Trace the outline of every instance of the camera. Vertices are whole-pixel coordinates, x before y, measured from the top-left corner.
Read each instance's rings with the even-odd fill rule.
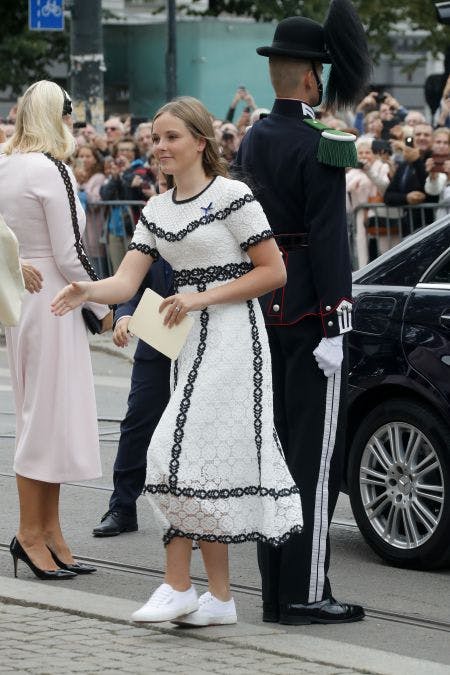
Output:
[[[387,94],[385,93],[378,92],[375,97],[377,103],[379,104],[383,103],[386,99],[387,98]]]
[[[225,141],[230,141],[234,139],[234,135],[232,133],[225,131],[224,131],[222,135],[222,140]]]
[[[386,153],[390,155],[392,154],[392,147],[390,141],[378,139],[374,139],[372,142],[372,153],[377,154]]]
[[[86,121],[77,121],[73,123],[73,128],[75,129],[79,129],[86,128],[87,124]]]
[[[365,165],[365,162],[359,161],[357,161],[356,168],[360,169],[364,169]]]
[[[404,142],[407,147],[414,147],[414,140],[412,136],[407,136],[409,137],[406,137]]]

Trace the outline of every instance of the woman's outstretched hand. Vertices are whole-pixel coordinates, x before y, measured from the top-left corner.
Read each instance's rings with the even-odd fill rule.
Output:
[[[88,293],[87,282],[73,282],[66,286],[56,295],[51,304],[51,312],[57,316],[62,316],[89,300],[88,299]]]
[[[167,308],[168,308],[164,318],[164,324],[170,327],[181,322],[188,312],[203,309],[207,306],[207,302],[205,302],[205,293],[193,292],[195,293],[190,293],[178,294],[170,296],[163,301],[160,306],[159,311],[161,313]]]

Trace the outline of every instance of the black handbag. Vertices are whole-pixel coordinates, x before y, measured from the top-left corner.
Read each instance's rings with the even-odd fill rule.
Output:
[[[55,158],[49,153],[43,153],[47,158],[55,164],[60,173],[66,188],[70,208],[72,223],[75,239],[75,248],[80,261],[92,281],[97,281],[98,277],[90,263],[82,245],[77,216],[75,197],[71,180],[66,167],[63,162]],[[83,307],[81,311],[83,318],[88,329],[92,334],[99,334],[108,330],[112,324],[112,306],[111,312],[102,319],[99,319],[91,309]]]

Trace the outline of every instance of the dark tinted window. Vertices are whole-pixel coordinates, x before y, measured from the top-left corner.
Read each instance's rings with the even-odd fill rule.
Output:
[[[376,284],[394,286],[414,286],[419,282],[426,271],[432,264],[450,245],[450,221],[439,226],[431,225],[405,239],[394,252],[389,251],[363,269],[353,274],[353,282],[359,284]]]
[[[425,277],[424,281],[428,283],[445,284],[450,284],[450,255],[448,255],[435,269],[431,270],[430,274]]]

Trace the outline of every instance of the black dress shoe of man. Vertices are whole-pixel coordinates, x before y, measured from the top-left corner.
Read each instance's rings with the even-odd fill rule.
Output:
[[[268,602],[263,602],[263,622],[270,622],[277,623],[279,620],[279,610],[278,606]]]
[[[138,526],[136,517],[126,515],[118,511],[112,510],[114,511],[109,511],[102,517],[100,525],[93,529],[93,536],[100,537],[107,537],[116,536],[124,532],[133,532],[138,530]]]
[[[329,624],[352,622],[358,621],[363,619],[365,615],[364,610],[361,606],[341,603],[333,598],[329,598],[318,602],[305,604],[297,603],[290,603],[280,607],[279,623],[291,625],[301,625],[314,623]]]

